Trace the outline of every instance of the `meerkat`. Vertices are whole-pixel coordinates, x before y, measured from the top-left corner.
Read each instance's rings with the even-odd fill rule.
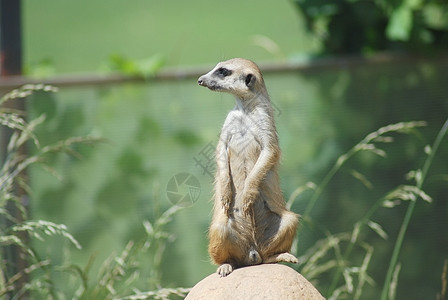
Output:
[[[213,262],[219,266],[217,272],[223,278],[231,273],[235,268],[264,263],[288,262],[297,263],[297,258],[289,253],[298,225],[298,215],[287,209],[280,187],[277,169],[280,157],[280,151],[274,117],[274,113],[261,72],[255,63],[246,59],[237,58],[218,63],[210,72],[198,78],[198,84],[214,91],[230,93],[236,98],[236,106],[228,114],[223,125],[216,151],[216,171],[214,185],[214,204],[212,221],[209,230],[209,253]]]

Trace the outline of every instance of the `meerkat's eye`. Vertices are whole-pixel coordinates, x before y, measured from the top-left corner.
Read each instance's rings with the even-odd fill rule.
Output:
[[[225,68],[220,67],[222,68],[220,68],[216,71],[217,75],[224,77],[228,76],[232,74],[232,71],[229,70]]]

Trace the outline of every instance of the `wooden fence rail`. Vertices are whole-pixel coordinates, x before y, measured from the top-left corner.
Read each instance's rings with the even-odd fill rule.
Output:
[[[79,86],[106,85],[128,83],[144,83],[149,81],[180,80],[185,80],[196,79],[201,75],[209,71],[212,65],[206,67],[182,68],[169,68],[163,69],[154,76],[148,79],[138,76],[125,75],[117,73],[109,74],[90,74],[68,75],[59,75],[49,78],[39,79],[23,76],[15,76],[5,77],[0,79],[0,91],[2,94],[25,84],[37,84],[42,83],[60,87]],[[442,55],[431,57],[403,54],[380,53],[368,58],[357,56],[351,56],[332,58],[324,58],[313,60],[299,62],[265,63],[259,65],[264,74],[283,72],[311,72],[326,69],[342,69],[368,65],[377,65],[393,63],[407,63],[419,61],[423,61],[448,60],[448,55]]]

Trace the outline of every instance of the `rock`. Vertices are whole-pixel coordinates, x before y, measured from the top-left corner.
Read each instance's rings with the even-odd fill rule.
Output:
[[[185,299],[188,300],[197,300],[202,299],[206,300],[213,299],[311,299],[324,299],[314,286],[299,273],[293,269],[287,266],[279,264],[261,264],[263,265],[250,266],[237,269],[227,276],[222,278],[216,273],[212,274],[205,278],[195,285]]]

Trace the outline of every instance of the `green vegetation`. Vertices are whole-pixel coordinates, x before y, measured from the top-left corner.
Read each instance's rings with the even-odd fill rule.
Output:
[[[414,51],[432,53],[438,51],[446,51],[448,47],[448,6],[445,1],[435,0],[413,0],[395,1],[373,0],[356,1],[350,0],[293,0],[297,7],[304,15],[307,27],[323,44],[323,52],[333,54],[361,53],[366,54],[371,54],[386,50],[399,51]]]
[[[7,158],[2,165],[1,215],[0,295],[17,298],[27,292],[37,299],[80,299],[103,298],[135,299],[178,298],[198,281],[215,270],[206,253],[206,232],[211,212],[212,179],[194,160],[216,142],[218,132],[227,111],[234,105],[231,97],[198,88],[195,80],[152,81],[150,77],[162,67],[199,64],[213,65],[222,58],[242,56],[258,61],[294,59],[320,53],[371,53],[385,49],[366,42],[353,51],[332,49],[330,41],[345,31],[338,26],[328,26],[328,41],[306,31],[302,24],[314,24],[320,15],[309,16],[303,11],[304,23],[291,2],[258,1],[217,3],[133,1],[132,5],[116,0],[63,2],[25,0],[25,42],[27,73],[42,77],[68,72],[115,71],[147,78],[145,82],[108,86],[66,87],[53,94],[53,88],[42,85],[26,87],[3,98],[27,97],[27,120],[17,112],[1,109],[2,125],[15,130]],[[445,297],[448,240],[440,228],[448,228],[446,140],[447,93],[446,78],[447,62],[443,59],[425,59],[412,62],[315,69],[284,73],[265,73],[265,81],[275,105],[282,157],[280,172],[282,188],[292,210],[302,215],[301,228],[293,250],[301,260],[297,268],[329,299],[393,299]],[[181,209],[171,204],[166,187],[174,176],[183,172],[193,175],[200,181],[200,195],[192,206]],[[30,183],[25,189],[30,201],[30,214],[26,214],[12,186],[25,183],[17,174],[26,167]],[[408,23],[409,43],[415,45],[414,30],[428,24],[418,22],[421,1],[404,1],[411,5],[412,27]],[[20,247],[27,259],[25,268],[13,270],[10,246]],[[26,157],[13,154],[21,144],[28,144],[30,154]],[[9,212],[8,204],[19,208],[21,220]],[[325,22],[339,19],[334,9]],[[20,288],[19,282],[27,276],[30,283]],[[354,6],[372,3],[368,1],[351,1]],[[336,8],[344,1],[334,1],[331,7]],[[401,45],[407,41],[388,42]]]
[[[45,158],[50,173],[38,166],[29,169],[32,201],[32,224],[65,224],[61,228],[82,246],[81,250],[53,236],[46,237],[44,242],[32,239],[32,249],[41,259],[30,264],[32,279],[45,281],[46,286],[39,285],[32,291],[37,295],[51,294],[60,299],[110,293],[110,297],[150,297],[162,287],[161,293],[185,291],[174,288],[180,286],[189,287],[215,269],[207,260],[205,232],[209,222],[211,187],[211,178],[195,163],[194,158],[210,143],[216,142],[216,132],[233,101],[227,95],[204,93],[192,82],[162,82],[158,84],[84,89],[64,89],[55,94],[37,93],[29,96],[28,103],[34,119],[45,113],[45,121],[34,128],[33,133],[42,149],[74,136],[100,136],[106,141],[91,148],[74,146],[75,151],[83,156],[80,160],[56,153]],[[403,202],[415,203],[416,208],[404,239],[405,249],[414,249],[412,257],[406,250],[399,260],[402,269],[392,268],[395,272],[385,286],[399,295],[406,295],[409,268],[418,268],[425,276],[419,294],[440,292],[444,254],[443,239],[433,239],[446,218],[443,200],[446,172],[442,161],[446,143],[431,147],[445,115],[428,108],[435,107],[441,97],[427,97],[427,103],[414,103],[419,109],[410,116],[408,111],[395,111],[415,120],[419,114],[428,121],[425,127],[415,130],[423,124],[418,122],[407,122],[385,127],[369,135],[359,143],[354,142],[366,129],[381,124],[382,120],[367,119],[367,114],[381,115],[381,103],[410,103],[410,98],[404,95],[397,98],[396,90],[405,87],[409,93],[421,92],[421,86],[442,87],[442,81],[435,85],[443,68],[424,63],[412,65],[410,74],[421,74],[419,83],[394,74],[404,72],[401,65],[389,65],[386,79],[382,75],[385,68],[356,68],[343,73],[330,70],[319,74],[319,79],[299,74],[269,74],[265,77],[278,110],[277,120],[283,152],[281,171],[283,188],[292,209],[304,215],[296,250],[302,257],[298,270],[315,283],[326,296],[374,297],[380,295],[396,240],[395,236],[405,214]],[[193,206],[179,210],[172,208],[166,194],[166,184],[178,172],[187,172],[197,177],[201,184],[201,194]],[[391,84],[375,96],[378,112],[368,105],[346,105],[358,97],[366,82],[381,86],[385,79]],[[344,81],[347,75],[357,88],[345,88],[341,91],[317,87]],[[424,261],[427,268],[415,267],[423,261],[415,259],[430,248],[433,254]],[[422,177],[420,171],[429,152],[431,156],[429,173]],[[173,99],[172,94],[182,96],[179,101],[157,101],[152,99]],[[428,186],[420,186],[414,181],[427,177]],[[424,226],[425,244],[416,228]],[[40,227],[27,226],[29,230],[42,235]],[[416,201],[418,197],[432,200],[431,204]],[[438,141],[443,141],[444,131],[440,131]],[[356,123],[363,118],[371,123]],[[92,101],[92,96],[99,97],[100,101]],[[352,149],[343,155],[341,149]],[[434,222],[426,222],[429,214]],[[107,274],[117,274],[112,279]]]
[[[373,285],[375,281],[371,278],[368,272],[375,247],[366,240],[360,238],[366,226],[372,230],[384,240],[388,240],[388,235],[380,224],[376,223],[372,218],[381,207],[388,208],[393,208],[405,201],[410,202],[395,244],[382,292],[382,299],[395,299],[398,276],[401,267],[397,262],[400,251],[407,229],[418,199],[431,203],[433,199],[421,189],[437,151],[441,141],[445,137],[448,130],[448,119],[440,131],[433,145],[426,150],[428,156],[425,161],[423,167],[409,173],[408,178],[414,183],[398,186],[374,203],[364,216],[354,224],[352,232],[334,234],[326,230],[326,237],[318,242],[303,256],[299,259],[303,265],[301,269],[303,275],[310,280],[317,279],[324,273],[334,273],[327,294],[331,299],[347,298],[354,299],[360,299],[363,294],[363,289],[366,284]],[[338,158],[334,166],[319,185],[307,183],[314,191],[303,217],[304,222],[312,223],[309,215],[316,202],[329,182],[350,158],[362,151],[366,151],[382,157],[386,157],[387,153],[376,145],[380,143],[388,143],[393,142],[392,134],[397,133],[411,133],[414,128],[425,126],[425,122],[409,122],[407,123],[399,123],[383,127],[376,131],[369,134],[349,151]],[[355,173],[356,178],[369,187],[373,188],[371,182],[360,173]],[[357,264],[350,259],[354,251],[361,252],[362,259]],[[342,274],[344,283],[339,286]],[[333,250],[335,255],[328,255]]]
[[[98,270],[92,270],[94,255],[84,267],[72,262],[70,255],[62,265],[56,264],[52,257],[48,257],[36,249],[30,241],[46,242],[55,236],[60,236],[71,245],[67,245],[59,239],[58,244],[63,245],[65,249],[58,247],[56,252],[70,251],[70,246],[82,251],[82,245],[69,233],[66,224],[57,224],[43,220],[30,220],[26,205],[22,202],[23,192],[33,193],[23,178],[23,172],[27,171],[32,165],[37,164],[57,176],[56,171],[47,164],[46,158],[52,154],[57,155],[64,152],[79,158],[80,154],[75,150],[76,144],[98,144],[102,139],[91,137],[74,137],[59,141],[51,145],[41,146],[36,130],[45,120],[46,116],[43,114],[27,123],[19,112],[2,107],[0,111],[0,124],[12,130],[0,175],[0,209],[2,220],[0,243],[2,250],[0,256],[0,297],[7,297],[11,299],[19,299],[25,295],[31,295],[33,299],[110,299],[131,294],[136,296],[125,297],[124,299],[146,299],[154,296],[160,299],[170,299],[172,295],[184,296],[189,289],[160,289],[161,281],[160,266],[163,253],[168,242],[172,239],[172,235],[163,229],[180,207],[173,206],[162,214],[152,223],[147,220],[141,225],[145,230],[144,238],[138,241],[129,241],[120,254],[112,254],[106,259]],[[55,87],[43,85],[28,85],[4,95],[0,103],[30,96],[37,91],[56,92]],[[141,293],[137,292],[139,275],[147,278],[145,288],[153,288],[157,291]],[[33,155],[24,156],[19,148],[31,141],[36,148]],[[22,256],[23,269],[16,269],[14,263],[14,253]]]

